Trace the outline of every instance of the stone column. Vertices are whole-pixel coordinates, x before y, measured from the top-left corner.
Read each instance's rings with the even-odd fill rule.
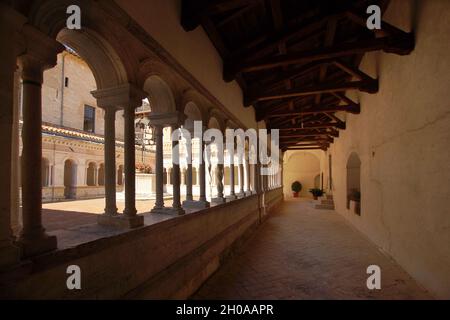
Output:
[[[206,146],[206,144],[203,139],[201,139],[200,152],[201,152],[199,160],[200,161],[199,166],[199,178],[200,192],[199,203],[203,204],[205,208],[210,206],[210,205],[206,198],[206,168],[204,154]]]
[[[48,236],[42,224],[42,133],[41,129],[42,123],[42,95],[43,71],[56,65],[57,52],[62,51],[62,46],[30,26],[25,26],[23,31],[27,48],[26,53],[18,58],[22,70],[23,88],[23,118],[22,139],[23,143],[22,160],[22,181],[23,227],[19,241],[22,248],[22,252],[25,257],[35,256],[53,250],[57,248],[57,241],[55,236]]]
[[[217,192],[217,197],[211,200],[215,203],[220,204],[225,203],[224,193],[224,173],[223,154],[220,153],[223,152],[223,147],[222,150],[217,150],[216,155],[218,157],[217,162],[217,164],[215,172],[215,176]],[[222,146],[224,145],[222,141]]]
[[[157,213],[164,209],[164,179],[163,174],[164,176],[163,141],[163,125],[153,125],[155,137],[156,150],[155,161],[156,186],[156,200],[155,205],[152,211]]]
[[[182,216],[185,212],[182,207],[181,203],[180,190],[180,173],[179,156],[180,152],[179,147],[179,139],[173,139],[172,144],[172,165],[173,169],[172,173],[173,179],[173,200],[172,209],[175,213]],[[172,133],[180,127],[177,125],[172,125]]]
[[[188,163],[187,166],[185,181],[186,185],[186,201],[193,201],[193,170],[192,163]]]
[[[188,160],[186,172],[185,176],[186,194],[186,199],[183,203],[183,206],[189,206],[189,204],[194,202],[193,199],[193,168],[192,163],[194,158],[192,153],[193,151],[193,143],[192,139],[190,141],[186,141],[187,160]],[[192,133],[191,136],[192,137]]]
[[[105,110],[104,120],[105,132],[104,137],[105,141],[104,150],[104,170],[105,176],[104,180],[105,184],[105,194],[106,198],[105,203],[105,216],[115,216],[119,213],[116,204],[116,165],[115,142],[116,144],[115,135],[115,122],[117,109],[114,107],[106,107]],[[102,222],[104,217],[99,216],[99,222]]]
[[[222,164],[217,164],[216,171],[216,181],[217,193],[217,197],[213,199],[213,202],[218,204],[223,203],[225,202],[224,193],[223,195],[224,186],[223,182],[224,172],[224,165]]]
[[[245,197],[244,186],[244,168],[243,159],[241,158],[238,166],[239,178],[239,190],[238,197],[240,198]]]
[[[135,147],[135,108],[141,104],[139,103],[131,103],[124,107],[124,144],[125,152],[124,156],[125,194],[125,200],[124,219],[126,223],[126,227],[132,228],[141,227],[144,223],[144,218],[140,214],[138,217],[135,202],[136,198],[135,181],[136,177],[135,174],[136,170],[135,165],[135,156],[136,152]]]
[[[234,150],[227,150],[229,151],[230,167],[230,193],[228,197],[227,195],[227,200],[233,200],[237,199],[237,197],[235,193],[235,178],[234,167],[235,169],[234,162]]]
[[[251,183],[250,166],[250,161],[248,153],[247,152],[246,159],[246,170],[247,176],[246,174],[247,188],[246,193],[247,195],[251,195],[252,194],[251,187]]]
[[[0,3],[0,38],[3,39],[0,49],[0,143],[4,151],[0,159],[0,262],[0,269],[18,263],[20,258],[20,250],[13,242],[13,235],[11,227],[11,214],[13,210],[12,198],[11,179],[13,167],[12,151],[15,146],[12,143],[12,137],[14,116],[14,73],[17,67],[16,60],[18,50],[16,43],[18,37],[17,32],[25,22],[25,18],[9,7]]]

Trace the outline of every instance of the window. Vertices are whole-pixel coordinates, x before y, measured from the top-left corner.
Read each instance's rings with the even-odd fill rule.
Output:
[[[83,127],[84,131],[91,132],[95,132],[95,109],[94,107],[88,106],[86,105],[84,109],[84,125]]]
[[[69,78],[67,77],[65,77],[65,87],[68,87],[69,85]]]

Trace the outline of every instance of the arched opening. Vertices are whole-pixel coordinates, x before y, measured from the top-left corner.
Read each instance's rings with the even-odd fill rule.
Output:
[[[182,185],[186,185],[186,175],[187,171],[186,168],[183,168],[181,171],[181,175],[180,184]]]
[[[100,164],[98,171],[98,185],[100,186],[104,186],[105,184],[105,178],[104,163]]]
[[[124,185],[123,184],[123,165],[121,165],[118,167],[117,178],[117,184],[120,186]]]
[[[43,158],[42,161],[42,187],[49,187],[51,184],[51,172],[49,162],[49,160],[45,158]]]
[[[351,210],[352,206],[351,203],[354,202],[354,213],[360,216],[361,212],[360,208],[361,200],[361,185],[360,181],[361,161],[358,155],[353,152],[349,157],[347,163],[347,208]]]
[[[96,176],[95,178],[96,172],[96,165],[94,162],[90,162],[87,169],[87,173],[86,182],[87,186],[95,186],[96,184]]]
[[[198,184],[197,173],[198,175],[197,170],[195,167],[192,167],[192,183],[193,185],[197,185]]]
[[[157,113],[168,113],[176,111],[176,106],[174,97],[171,89],[169,85],[160,77],[156,75],[152,75],[145,81],[144,86],[144,90],[148,95],[148,99],[150,102],[152,112]]]
[[[293,192],[291,188],[292,184],[296,181],[300,182],[302,186],[299,196],[311,198],[312,194],[308,190],[315,188],[317,181],[317,176],[320,175],[320,162],[317,156],[311,152],[303,151],[291,152],[287,151],[286,158],[283,174],[284,187],[283,188],[284,194],[288,197],[293,197]]]
[[[229,186],[231,185],[231,180],[230,167],[226,166],[228,167],[225,167],[224,172],[224,185]]]
[[[76,165],[71,159],[65,161],[64,166],[64,195],[66,199],[75,199],[76,197],[76,179],[77,169]]]
[[[170,168],[168,169],[167,180],[167,184],[171,185],[172,183],[172,178],[173,180],[172,173],[172,168]]]
[[[314,188],[321,189],[321,178],[319,173],[314,179]]]
[[[163,183],[164,185],[168,184],[168,173],[166,168],[164,168],[163,171]]]

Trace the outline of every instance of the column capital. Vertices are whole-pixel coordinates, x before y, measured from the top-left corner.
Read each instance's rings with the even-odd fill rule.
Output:
[[[142,105],[142,101],[146,96],[145,92],[144,92],[132,84],[126,82],[125,84],[113,87],[100,89],[90,92],[97,100],[97,105],[104,109],[113,107],[117,108],[121,108],[125,109],[130,108],[133,110]]]
[[[151,125],[173,126],[177,126],[180,127],[184,122],[187,116],[178,111],[175,112],[169,113],[161,113],[151,112],[149,116],[150,124]]]
[[[55,40],[49,37],[31,25],[24,25],[22,32],[24,43],[24,52],[18,56],[19,64],[22,69],[22,76],[25,81],[30,81],[42,84],[43,80],[43,71],[44,71],[53,67],[57,64],[57,55],[64,50],[64,46],[59,43]]]

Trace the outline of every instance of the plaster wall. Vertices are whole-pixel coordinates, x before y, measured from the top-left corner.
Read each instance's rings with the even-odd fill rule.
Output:
[[[222,78],[223,70],[221,57],[201,26],[190,32],[185,32],[180,23],[181,9],[181,0],[149,0],[144,2],[140,0],[114,0],[121,7],[138,23],[188,71],[238,119],[243,122],[244,126],[255,128],[256,125],[253,108],[244,108],[242,92],[236,81],[225,83]]]
[[[287,151],[284,156],[283,181],[284,181],[283,192],[286,197],[293,197],[292,193],[291,186],[294,181],[299,181],[302,185],[302,189],[300,193],[300,197],[305,197],[312,198],[312,194],[308,190],[315,187],[315,180],[316,176],[321,174],[323,166],[322,161],[322,155],[323,151],[318,152],[308,151]]]
[[[449,150],[450,132],[450,106],[448,96],[450,85],[450,61],[448,57],[450,50],[450,2],[445,0],[423,1],[392,1],[384,17],[386,21],[406,31],[414,29],[416,36],[416,48],[409,56],[400,56],[381,53],[366,54],[360,68],[368,74],[379,78],[380,90],[375,95],[359,94],[362,111],[360,115],[345,114],[347,129],[342,131],[330,149],[333,160],[333,191],[336,210],[392,257],[414,278],[438,298],[450,298],[450,218],[448,202],[450,198],[450,154]],[[346,163],[351,152],[356,152],[361,160],[361,217],[346,209]]]

